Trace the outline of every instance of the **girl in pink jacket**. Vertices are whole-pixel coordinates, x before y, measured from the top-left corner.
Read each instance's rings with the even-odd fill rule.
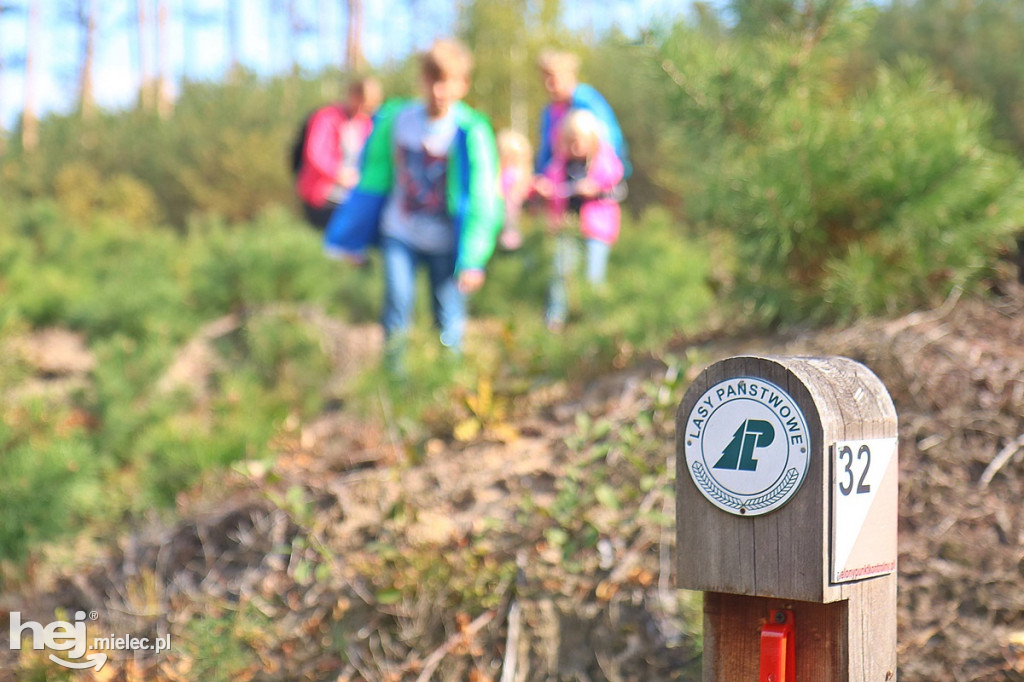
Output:
[[[546,320],[551,331],[560,331],[564,326],[568,312],[566,279],[575,269],[579,259],[579,239],[575,232],[577,225],[586,245],[586,279],[590,285],[597,286],[604,282],[611,245],[617,240],[620,229],[620,209],[616,191],[623,177],[623,166],[607,138],[598,119],[587,110],[572,110],[563,119],[554,156],[534,185],[535,192],[548,201],[549,228],[556,236],[554,270],[549,292]]]
[[[358,183],[362,149],[373,128],[372,116],[381,103],[382,91],[376,79],[365,78],[350,84],[346,102],[325,106],[311,115],[295,187],[296,193],[302,203],[306,221],[323,232],[335,209],[345,201],[349,193]]]

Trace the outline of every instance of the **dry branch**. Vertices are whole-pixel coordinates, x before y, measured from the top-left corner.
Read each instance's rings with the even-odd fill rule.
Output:
[[[492,608],[477,617],[462,630],[451,636],[441,647],[436,650],[425,660],[423,669],[415,682],[428,682],[441,661],[458,646],[469,641],[496,616],[496,611]]]
[[[978,481],[978,490],[985,490],[988,486],[993,478],[1008,462],[1024,448],[1024,434],[1022,434],[1005,446],[988,465]]]

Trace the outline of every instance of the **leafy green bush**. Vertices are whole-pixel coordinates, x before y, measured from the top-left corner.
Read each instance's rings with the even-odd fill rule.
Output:
[[[64,166],[57,174],[54,180],[54,193],[58,203],[68,216],[78,222],[85,222],[98,215],[108,216],[137,226],[155,223],[161,217],[155,194],[150,187],[133,176],[125,173],[116,173],[108,178],[101,177],[94,167],[82,161],[76,161]]]
[[[1022,114],[1021,95],[1024,84],[1024,45],[1019,38],[1024,19],[1024,4],[1000,0],[980,0],[966,4],[955,0],[917,0],[913,2],[886,3],[881,6],[879,20],[874,26],[870,40],[865,49],[865,61],[879,58],[893,64],[909,54],[924,59],[959,90],[972,96],[983,97],[993,108],[992,129],[999,137],[1010,142],[1019,156],[1024,152],[1024,118]]]
[[[288,156],[292,138],[305,115],[315,107],[341,95],[341,74],[331,71],[306,79],[291,77],[263,80],[250,73],[241,73],[227,83],[185,83],[172,116],[163,120],[153,111],[104,112],[84,121],[76,114],[47,116],[40,123],[40,148],[26,153],[15,138],[0,170],[0,192],[5,199],[37,199],[52,195],[79,221],[105,213],[142,223],[165,220],[181,229],[194,215],[215,214],[234,222],[252,220],[271,205],[289,205],[294,202]]]
[[[11,254],[5,280],[16,294],[7,301],[5,307],[39,327],[59,322],[94,336],[124,333],[136,338],[162,330],[181,329],[183,293],[174,278],[171,262],[176,239],[172,233],[158,231],[148,234],[131,224],[115,219],[97,218],[87,227],[73,225],[60,215],[28,210],[14,229],[26,238]]]
[[[241,226],[229,226],[217,219],[193,220],[187,237],[189,298],[193,307],[207,317],[226,311],[236,311],[253,306],[282,301],[318,303],[353,321],[369,319],[373,316],[380,289],[379,276],[326,259],[323,255],[320,234],[297,223],[296,219],[279,210],[268,212],[252,223]]]
[[[504,318],[516,333],[515,354],[537,370],[543,368],[556,374],[565,374],[578,360],[592,355],[596,347],[609,343],[600,356],[609,360],[623,343],[649,349],[661,345],[681,330],[694,329],[703,324],[714,303],[710,289],[711,261],[708,241],[689,235],[665,210],[650,210],[638,219],[624,213],[620,240],[612,247],[606,285],[592,292],[580,276],[569,282],[573,321],[561,337],[553,337],[542,327],[551,266],[551,238],[543,234],[542,219],[535,220],[524,248],[512,254],[498,254],[489,267],[487,284],[472,301],[478,315]]]
[[[343,307],[345,298],[360,302],[367,295],[365,274],[325,260],[320,250],[319,237],[281,212],[249,225],[198,227],[187,236],[100,216],[76,225],[51,203],[26,206],[0,217],[0,230],[11,238],[0,241],[0,284],[8,294],[0,302],[0,329],[4,337],[21,335],[34,327],[59,326],[83,331],[96,362],[91,374],[74,379],[75,390],[56,390],[44,407],[19,388],[32,377],[32,369],[11,358],[0,364],[0,399],[5,407],[4,435],[0,442],[0,499],[18,502],[19,510],[0,531],[0,554],[17,558],[32,544],[76,530],[86,518],[99,529],[127,512],[169,507],[177,494],[204,473],[242,458],[267,456],[273,436],[285,417],[315,414],[321,407],[329,368],[321,331],[301,314],[308,307]],[[183,383],[167,385],[168,368],[205,323],[241,311],[236,331],[208,341],[215,360],[195,365]],[[61,427],[69,414],[76,427],[66,434]],[[30,467],[32,452],[39,458],[36,468]]]
[[[48,418],[59,424],[64,416],[43,408],[38,403],[22,405],[17,411],[9,413],[0,427],[0,496],[3,501],[3,512],[0,516],[0,558],[20,559],[28,545],[52,541],[79,527],[84,520],[96,514],[103,506],[103,486],[104,466],[87,440],[76,434],[61,436],[49,433]]]
[[[737,291],[769,317],[794,320],[809,316],[828,319],[878,313],[892,313],[937,301],[954,287],[975,288],[992,269],[997,251],[1024,218],[1024,180],[1018,163],[985,147],[986,109],[978,103],[962,100],[916,65],[898,71],[882,70],[873,88],[842,101],[829,101],[797,91],[779,101],[763,127],[759,143],[748,148],[741,177],[732,177],[739,190],[731,192],[727,219],[734,230],[741,267],[737,274]]]
[[[732,294],[765,321],[832,320],[860,315],[898,312],[937,302],[955,287],[970,289],[982,285],[1013,230],[1024,222],[1022,175],[1019,163],[994,151],[988,136],[988,110],[982,103],[962,98],[920,64],[908,62],[864,76],[849,57],[862,42],[873,13],[839,12],[809,34],[774,33],[766,37],[724,40],[679,27],[660,45],[663,69],[675,85],[679,131],[667,131],[665,145],[683,155],[677,163],[666,163],[665,181],[675,187],[700,186],[704,191],[686,207],[692,223],[728,232],[735,259]],[[702,169],[686,160],[686,150],[700,152]]]

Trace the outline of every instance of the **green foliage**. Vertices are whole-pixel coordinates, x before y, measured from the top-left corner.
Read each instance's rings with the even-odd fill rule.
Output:
[[[53,437],[46,420],[47,414],[39,403],[22,405],[18,412],[8,416],[0,427],[0,490],[3,497],[4,512],[0,517],[0,556],[7,558],[20,558],[28,545],[51,541],[64,535],[103,508],[103,467],[88,441],[74,435]]]
[[[880,69],[868,80],[844,56],[863,42],[872,12],[829,14],[829,22],[818,26],[810,43],[781,34],[755,40],[726,40],[696,36],[679,26],[661,45],[666,73],[676,86],[680,128],[694,128],[666,134],[664,146],[684,155],[674,166],[669,162],[663,176],[677,188],[699,186],[706,192],[686,207],[693,222],[726,230],[736,259],[732,293],[765,320],[835,319],[857,315],[895,312],[933,303],[955,287],[972,288],[982,284],[1010,232],[1023,221],[1020,164],[993,151],[986,135],[988,109],[976,101],[962,99],[918,63]],[[699,149],[704,168],[696,168],[685,160],[686,149]],[[673,64],[689,64],[685,73]]]
[[[833,18],[851,5],[850,0],[731,0],[728,4],[728,10],[735,18],[735,31],[737,35],[758,37],[767,35],[806,36],[813,39],[814,34],[830,24]]]
[[[266,212],[250,225],[230,225],[218,219],[192,220],[185,242],[187,269],[187,297],[191,305],[206,318],[224,311],[242,311],[247,308],[281,302],[322,304],[331,312],[353,322],[373,320],[381,289],[380,278],[370,271],[355,269],[323,257],[320,234],[302,226],[297,229],[295,218],[280,210]]]
[[[983,0],[967,3],[956,0],[917,0],[913,2],[897,2],[883,8],[869,44],[869,52],[892,64],[907,55],[913,55],[927,60],[943,78],[953,83],[960,91],[982,98],[991,104],[994,113],[992,126],[995,133],[1012,144],[1019,156],[1024,153],[1024,45],[1020,39],[1024,18],[1024,4],[1002,0]]]
[[[291,194],[291,179],[287,161],[290,143],[297,127],[309,110],[322,103],[316,90],[316,84],[290,79],[261,83],[253,77],[239,79],[227,85],[191,84],[186,88],[170,122],[169,141],[176,147],[175,162],[171,167],[172,180],[178,192],[190,202],[192,212],[217,214],[231,221],[247,220],[256,217],[270,201],[286,204]],[[179,210],[172,214],[176,222],[187,216]]]
[[[96,336],[120,332],[136,337],[170,328],[184,304],[170,268],[169,256],[176,240],[170,233],[146,231],[120,219],[100,218],[83,227],[74,227],[59,209],[47,202],[16,209],[8,218],[7,228],[16,238],[0,248],[0,257],[8,261],[2,280],[17,294],[4,301],[4,314],[21,316],[35,326],[44,326],[58,322]]]
[[[737,273],[738,293],[757,304],[767,316],[793,320],[809,315],[820,318],[900,311],[944,297],[953,286],[974,287],[987,275],[997,251],[1022,218],[1021,176],[1018,164],[987,149],[983,135],[986,111],[976,103],[962,101],[923,71],[909,67],[902,72],[882,71],[874,88],[838,103],[797,91],[780,100],[763,127],[757,144],[747,147],[743,165],[731,179],[742,189],[729,192],[721,218],[733,226],[741,268]]]
[[[736,301],[745,319],[800,321],[902,311],[982,284],[1010,230],[1024,223],[1024,189],[1019,162],[992,150],[989,106],[958,95],[938,74],[914,60],[877,68],[865,52],[886,35],[923,35],[931,25],[914,12],[926,7],[943,9],[943,31],[953,32],[957,15],[945,0],[915,3],[913,12],[828,0],[803,3],[735,3],[729,24],[703,10],[696,23],[654,28],[632,43],[615,34],[593,44],[558,24],[559,2],[478,2],[466,5],[459,28],[478,56],[471,100],[501,127],[514,123],[532,132],[544,95],[532,62],[541,48],[553,45],[576,50],[583,59],[582,78],[606,94],[623,124],[636,168],[621,239],[612,252],[607,288],[596,291],[572,281],[570,325],[555,336],[542,326],[551,247],[539,218],[529,221],[524,249],[493,258],[485,287],[470,302],[475,318],[463,358],[445,356],[430,328],[426,286],[421,291],[406,383],[391,382],[373,369],[345,388],[364,411],[379,410],[412,443],[455,433],[507,434],[515,400],[537,386],[588,377],[660,348],[680,332],[701,330]],[[263,81],[245,73],[224,84],[188,83],[170,119],[139,111],[103,114],[89,120],[53,115],[43,122],[41,149],[28,155],[13,142],[0,167],[0,291],[0,332],[8,335],[57,324],[83,333],[98,362],[82,388],[60,398],[56,414],[85,414],[90,427],[50,432],[37,420],[6,423],[0,458],[7,457],[11,500],[25,497],[24,448],[44,452],[39,498],[73,523],[54,497],[109,518],[150,505],[166,505],[203,472],[246,457],[263,457],[282,419],[317,413],[331,367],[312,310],[356,323],[375,320],[381,296],[380,262],[357,270],[323,258],[319,237],[283,207],[293,201],[286,153],[296,127],[309,110],[341,93],[337,73]],[[1014,55],[1002,25],[1021,25],[1013,11],[987,0],[962,24],[979,51],[955,64],[978,77],[1005,127],[1011,106],[993,95],[1013,88],[1020,61],[1001,57],[985,68],[979,54]],[[161,383],[191,340],[209,352],[183,383]],[[25,502],[25,534],[8,529],[2,552],[15,556],[39,537],[33,504]],[[415,62],[408,60],[382,75],[392,95],[415,91]],[[78,493],[59,468],[90,453]],[[24,381],[32,370],[7,362],[4,391]],[[625,505],[607,486],[593,490],[595,505]],[[40,409],[20,396],[5,408],[12,416]],[[907,18],[888,34],[875,23],[877,16]],[[569,508],[585,492],[567,482],[562,501]],[[88,494],[98,480],[113,492],[100,501]]]
[[[0,168],[5,199],[25,199],[54,196],[70,217],[84,222],[100,213],[142,224],[164,220],[182,228],[193,215],[216,214],[234,222],[254,219],[269,206],[292,204],[292,179],[288,161],[291,142],[301,122],[310,110],[341,95],[341,75],[331,72],[306,80],[292,77],[265,81],[245,72],[224,84],[186,83],[171,117],[162,120],[155,112],[137,111],[103,114],[84,120],[75,115],[50,115],[41,122],[40,136],[44,144],[28,153],[15,144]]]
[[[159,210],[156,197],[150,188],[133,176],[125,173],[116,173],[108,179],[101,178],[95,168],[83,161],[75,161],[61,168],[54,180],[54,194],[57,202],[68,216],[79,222],[86,221],[96,214],[102,214],[136,225],[152,223],[159,219]]]
[[[556,0],[533,2],[526,0],[478,0],[467,5],[461,14],[459,34],[473,51],[476,67],[474,71],[468,102],[488,114],[495,129],[512,127],[529,136],[536,135],[539,124],[537,117],[547,98],[535,61],[543,49],[556,47],[581,52],[586,52],[585,44],[561,26],[557,19],[561,3]]]
[[[34,370],[12,357],[0,364],[0,394],[5,416],[0,428],[0,498],[11,504],[0,532],[0,557],[20,557],[29,546],[72,532],[88,519],[102,526],[126,512],[166,507],[203,473],[245,457],[264,457],[279,426],[289,415],[316,414],[322,403],[329,368],[321,330],[303,315],[303,304],[343,305],[347,298],[367,307],[364,273],[344,271],[321,255],[318,236],[281,214],[266,216],[250,226],[196,228],[185,236],[158,229],[135,229],[123,222],[101,217],[76,227],[53,204],[40,203],[18,209],[0,218],[0,230],[9,237],[0,242],[0,287],[8,293],[0,303],[0,343],[36,327],[56,325],[84,332],[96,367],[66,390],[59,382],[41,398],[27,390]],[[206,338],[201,326],[235,312],[239,318],[227,333]],[[185,361],[186,375],[168,384],[168,370],[175,361]],[[184,352],[197,344],[204,351],[193,358]]]
[[[629,181],[629,202],[623,207],[639,213],[651,206],[666,207],[678,216],[689,199],[700,192],[696,185],[677,176],[670,180],[662,170],[668,165],[678,169],[681,159],[698,166],[699,160],[688,136],[693,129],[671,122],[679,113],[674,91],[667,87],[665,69],[674,69],[655,48],[655,36],[649,33],[642,43],[634,43],[615,36],[605,39],[598,48],[589,50],[585,65],[587,82],[597,87],[613,107],[628,144],[633,173]]]
[[[378,604],[389,605],[403,602],[429,604],[436,619],[441,609],[456,609],[462,612],[472,612],[495,607],[504,595],[495,588],[501,584],[509,585],[516,574],[515,562],[508,558],[502,559],[482,550],[479,545],[462,547],[439,553],[436,547],[417,547],[397,546],[387,536],[368,547],[371,553],[366,564],[357,567],[362,574],[372,577],[375,598]],[[435,622],[435,627],[442,627],[442,622]]]
[[[177,652],[192,663],[188,675],[213,682],[225,682],[250,677],[255,670],[254,661],[257,651],[265,638],[265,633],[271,625],[270,621],[254,603],[244,601],[238,604],[225,604],[213,614],[193,617],[186,623],[181,636],[173,641]]]
[[[563,335],[554,338],[542,328],[550,270],[552,239],[542,233],[542,225],[536,223],[524,249],[512,256],[496,258],[490,267],[488,283],[472,302],[479,315],[506,318],[519,341],[509,347],[513,366],[528,366],[534,372],[562,375],[591,361],[602,367],[625,347],[657,348],[680,330],[700,327],[714,302],[707,282],[711,275],[710,248],[706,240],[684,235],[666,210],[653,210],[636,219],[624,214],[621,238],[612,248],[607,283],[595,292],[579,277],[570,281],[571,318],[579,323],[570,323]],[[511,305],[517,312],[510,317],[499,312]]]

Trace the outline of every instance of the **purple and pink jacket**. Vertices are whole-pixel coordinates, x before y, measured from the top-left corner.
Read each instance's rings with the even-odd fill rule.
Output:
[[[584,200],[580,209],[580,225],[583,236],[612,245],[618,238],[620,230],[621,214],[618,202],[609,195],[623,177],[623,165],[612,146],[606,142],[602,141],[595,155],[588,164],[586,178],[597,184],[602,192],[598,197]],[[569,159],[560,154],[555,154],[544,170],[543,175],[554,183],[556,189],[555,196],[548,201],[549,216],[554,220],[559,219],[568,207],[569,199],[561,189],[567,184],[566,166]]]

